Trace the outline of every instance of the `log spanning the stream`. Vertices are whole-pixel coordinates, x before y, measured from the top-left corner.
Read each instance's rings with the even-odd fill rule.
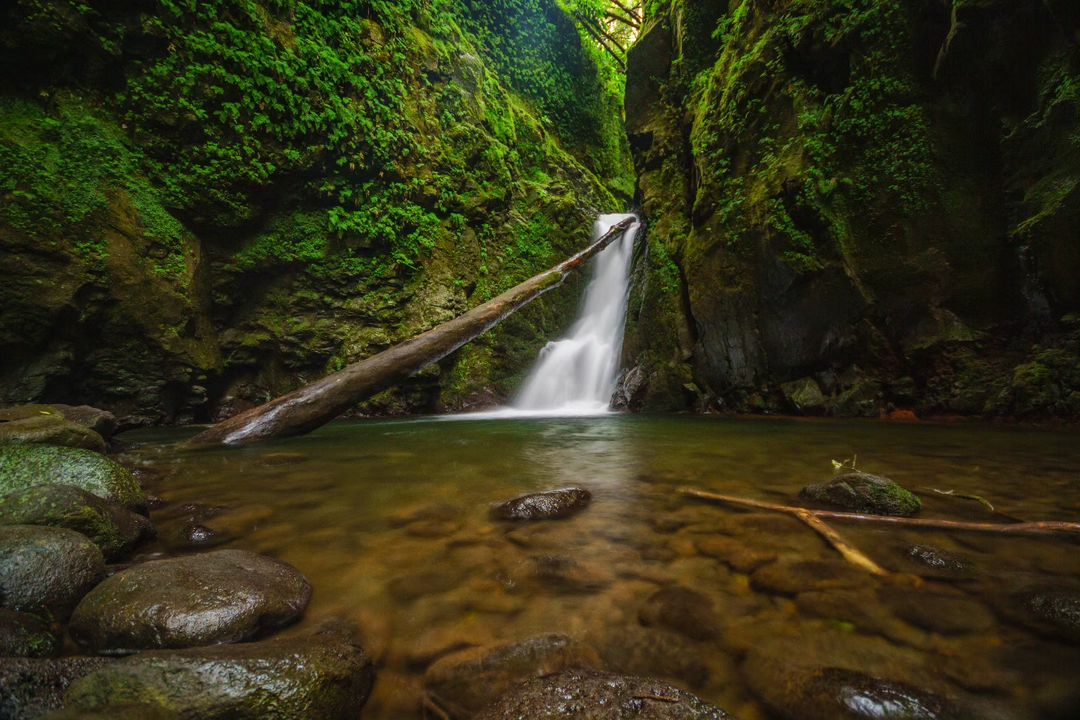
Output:
[[[270,439],[305,434],[327,423],[360,401],[406,379],[425,367],[438,361],[499,323],[517,310],[561,284],[568,274],[596,255],[631,228],[636,220],[628,218],[613,226],[589,247],[551,269],[539,274],[456,318],[306,386],[214,425],[188,442],[188,446],[234,445],[248,444]]]

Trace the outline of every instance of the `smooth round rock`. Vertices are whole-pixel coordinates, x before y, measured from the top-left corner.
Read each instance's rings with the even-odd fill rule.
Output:
[[[86,405],[76,406],[61,404],[30,404],[0,408],[0,422],[6,422],[44,416],[58,416],[67,421],[81,425],[93,431],[105,439],[110,438],[115,432],[118,426],[117,418],[110,412]]]
[[[304,636],[225,646],[203,647],[174,651],[151,651],[121,659],[75,682],[65,695],[65,706],[71,710],[102,711],[138,703],[152,702],[162,710],[184,718],[227,718],[234,720],[357,719],[375,681],[372,663],[361,647],[340,629],[332,628]]]
[[[80,449],[39,445],[8,444],[0,446],[0,495],[41,485],[52,484],[71,485],[97,496],[136,510],[145,510],[146,496],[136,479],[126,468],[98,453]]]
[[[71,485],[40,485],[0,496],[0,525],[12,524],[39,525],[68,528],[86,536],[98,546],[107,558],[113,558],[124,554],[142,540],[153,536],[153,527],[147,518]]]
[[[48,621],[36,615],[4,609],[0,609],[0,656],[19,657],[47,657],[57,654],[60,648],[60,639]]]
[[[75,680],[103,667],[112,661],[106,658],[88,657],[72,657],[53,659],[29,658],[0,658],[0,718],[7,720],[33,720],[61,707],[66,690]]]
[[[475,716],[476,720],[624,720],[723,720],[731,716],[691,694],[658,680],[586,671],[574,670],[526,681],[497,700],[484,711]]]
[[[569,668],[595,665],[599,662],[594,653],[565,635],[544,634],[492,647],[477,647],[465,649],[442,657],[429,667],[424,677],[424,688],[430,699],[452,717],[471,717],[520,680]]]
[[[105,574],[104,558],[99,548],[85,536],[68,529],[23,525],[0,526],[0,607],[16,610],[47,610],[65,618],[85,594],[98,584]]]
[[[584,509],[591,500],[591,492],[582,488],[570,487],[523,495],[491,507],[491,516],[496,520],[523,521],[544,520],[565,518]]]
[[[84,648],[100,654],[122,654],[146,649],[183,648],[246,640],[294,621],[302,614],[310,598],[311,588],[304,576],[290,565],[242,550],[220,550],[203,554],[149,562],[132,567],[109,578],[85,597],[74,612],[69,629],[72,637]]]
[[[801,497],[833,507],[864,513],[897,516],[910,516],[915,514],[921,509],[921,502],[914,494],[885,477],[862,472],[852,472],[836,476],[826,483],[807,486],[800,493]]]

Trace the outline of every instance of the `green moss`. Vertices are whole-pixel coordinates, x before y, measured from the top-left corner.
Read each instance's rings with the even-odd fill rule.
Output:
[[[96,452],[63,447],[10,444],[0,446],[0,495],[48,484],[72,485],[99,497],[131,507],[143,507],[146,501],[145,494],[132,474],[124,467]]]

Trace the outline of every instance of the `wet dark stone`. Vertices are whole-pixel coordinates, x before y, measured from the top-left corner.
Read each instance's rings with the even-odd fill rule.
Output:
[[[916,514],[922,506],[919,499],[912,493],[887,478],[862,472],[852,472],[836,476],[826,483],[804,487],[800,494],[804,498],[829,506],[857,512],[883,515],[902,516],[910,516]]]
[[[305,636],[223,646],[194,648],[176,651],[149,651],[119,660],[73,683],[64,699],[68,708],[88,710],[107,710],[117,706],[150,701],[184,718],[228,718],[232,720],[290,720],[302,718],[336,719],[357,718],[372,688],[374,672],[371,660],[344,630],[333,626]]]
[[[106,558],[114,558],[129,552],[137,543],[154,536],[154,528],[146,518],[123,507],[71,485],[39,485],[10,493],[0,498],[0,525],[12,524],[63,527],[85,535],[99,547]]]
[[[476,720],[556,720],[720,720],[731,717],[718,708],[708,705],[692,694],[657,680],[587,671],[575,670],[523,682],[476,716]]]
[[[807,688],[809,706],[830,712],[829,718],[871,718],[875,720],[940,720],[957,717],[949,709],[942,698],[901,683],[882,680],[854,671],[829,667],[810,678]]]
[[[88,594],[77,607],[71,619],[70,634],[81,646],[98,653],[119,654],[147,649],[189,647],[246,640],[287,624],[298,618],[310,600],[311,588],[302,574],[287,564],[249,552],[237,550],[220,550],[198,555],[148,562],[115,574]]]
[[[572,487],[527,494],[493,506],[490,514],[496,520],[523,521],[565,518],[585,508],[591,500],[591,494],[588,490]]]
[[[211,547],[228,542],[231,538],[229,534],[216,531],[213,529],[204,525],[196,523],[191,523],[183,526],[180,531],[179,536],[180,544],[192,547]]]
[[[29,657],[47,657],[57,654],[60,648],[60,637],[48,621],[36,615],[8,610],[0,608],[0,656]]]
[[[164,708],[160,706],[143,703],[122,703],[94,710],[71,708],[65,708],[44,716],[39,720],[178,720],[181,716],[175,712]]]
[[[640,624],[650,627],[660,627],[668,629],[693,639],[702,640],[714,637],[718,634],[720,625],[719,619],[715,613],[712,602],[702,594],[684,587],[673,585],[661,588],[644,601],[638,613]]]
[[[472,717],[520,680],[572,668],[596,666],[599,662],[593,652],[565,635],[544,634],[492,647],[473,647],[444,656],[429,667],[424,677],[424,688],[431,700],[454,719]]]
[[[91,590],[105,575],[104,558],[99,548],[82,534],[64,528],[24,525],[0,526],[0,607],[16,610],[47,610],[65,618],[85,594]]]
[[[1023,592],[1012,598],[1011,607],[1005,608],[1006,613],[1030,629],[1048,638],[1073,643],[1080,643],[1080,592],[1047,589]]]
[[[87,657],[72,657],[56,659],[26,658],[0,658],[0,718],[7,720],[31,720],[60,707],[66,690],[74,681],[103,667],[111,661],[105,658]]]
[[[908,548],[906,552],[907,557],[914,562],[929,569],[947,574],[963,574],[969,572],[973,567],[967,559],[953,553],[930,546],[916,544]]]

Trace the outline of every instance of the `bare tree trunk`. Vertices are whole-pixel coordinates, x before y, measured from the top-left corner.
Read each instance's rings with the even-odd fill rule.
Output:
[[[274,438],[305,434],[327,423],[358,402],[411,376],[426,366],[436,362],[497,324],[514,312],[546,292],[560,285],[568,273],[578,268],[627,231],[635,221],[629,218],[620,222],[582,252],[456,318],[302,388],[214,425],[187,443],[196,446],[248,444]]]

